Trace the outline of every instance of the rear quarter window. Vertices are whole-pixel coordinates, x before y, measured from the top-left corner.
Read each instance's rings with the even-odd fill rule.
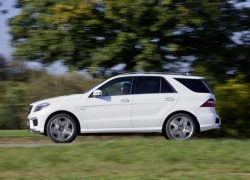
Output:
[[[200,93],[212,93],[212,92],[207,85],[202,79],[189,79],[179,78],[175,78],[175,80],[176,80],[182,84],[189,89],[195,92]]]

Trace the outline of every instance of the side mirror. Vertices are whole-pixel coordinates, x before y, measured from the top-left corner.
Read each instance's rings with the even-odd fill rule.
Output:
[[[102,91],[100,90],[96,90],[93,92],[93,96],[96,97],[102,96]]]

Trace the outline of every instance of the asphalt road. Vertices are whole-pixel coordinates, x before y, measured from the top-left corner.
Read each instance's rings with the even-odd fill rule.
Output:
[[[0,148],[5,147],[33,147],[46,146],[53,145],[53,143],[46,137],[3,137],[5,138],[0,138]]]
[[[52,145],[54,144],[0,144],[0,148],[6,148],[21,147],[39,147],[50,146],[54,146],[58,144],[56,144]]]
[[[76,140],[69,144],[57,144],[51,141],[47,136],[35,137],[0,137],[0,148],[17,147],[33,147],[54,146],[65,146],[73,144],[96,143],[102,142],[105,141],[111,141],[116,140],[121,141],[140,137],[144,137],[150,139],[155,139],[161,140],[165,138],[159,134],[139,134],[141,135],[135,134],[100,134],[98,135],[81,135],[76,138]]]

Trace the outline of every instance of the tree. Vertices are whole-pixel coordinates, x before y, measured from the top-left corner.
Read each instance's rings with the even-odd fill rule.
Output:
[[[13,38],[13,44],[17,49],[14,55],[17,59],[41,60],[43,63],[52,62],[59,59],[63,59],[67,64],[80,67],[90,63],[88,61],[88,55],[89,47],[95,46],[91,42],[92,37],[89,28],[95,26],[93,21],[94,17],[92,11],[92,5],[87,1],[66,1],[47,0],[39,2],[37,1],[23,0],[24,7],[23,13],[14,18],[11,22]]]
[[[0,69],[3,70],[1,69],[5,68],[6,64],[6,62],[5,58],[1,55],[0,56]]]
[[[2,80],[6,79],[6,65],[7,67],[6,61],[4,57],[5,56],[0,55],[0,80]]]
[[[250,14],[247,10],[234,8],[233,4],[226,1],[214,0],[215,1],[201,0],[192,0],[188,1],[172,0],[118,0],[72,0],[68,1],[64,0],[46,0],[42,1],[22,0],[23,6],[22,14],[14,18],[11,22],[13,38],[13,43],[16,48],[15,57],[21,60],[27,59],[32,60],[39,60],[45,63],[54,61],[60,59],[70,66],[81,68],[87,66],[104,66],[109,67],[120,62],[126,63],[128,70],[141,69],[149,71],[161,71],[164,64],[186,63],[190,63],[190,58],[185,58],[191,56],[195,59],[194,66],[205,66],[217,76],[224,80],[227,71],[235,69],[249,75],[248,66],[249,68],[249,42],[238,46],[231,38],[233,33],[239,31],[244,30],[249,28],[249,24],[245,15]]]

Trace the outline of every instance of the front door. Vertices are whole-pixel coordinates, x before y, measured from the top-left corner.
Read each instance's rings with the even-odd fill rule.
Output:
[[[96,97],[91,96],[87,99],[86,106],[86,115],[87,125],[88,129],[101,129],[106,130],[104,129],[121,128],[131,128],[132,126],[131,120],[132,102],[132,97],[131,93],[132,89],[132,82],[133,78],[129,77],[120,77],[122,78],[117,78],[110,81],[105,84],[98,89],[102,91],[102,96]]]

